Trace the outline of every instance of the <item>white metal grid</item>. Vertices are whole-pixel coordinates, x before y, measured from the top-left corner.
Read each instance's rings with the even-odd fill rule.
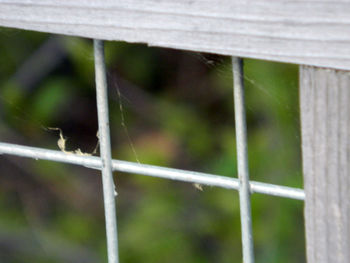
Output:
[[[89,168],[101,170],[102,174],[107,243],[108,255],[108,263],[119,263],[118,252],[117,225],[115,199],[116,195],[112,174],[112,171],[118,171],[162,178],[238,190],[240,199],[243,255],[243,262],[248,263],[254,263],[254,257],[250,195],[253,193],[258,193],[300,200],[305,200],[305,195],[304,190],[295,188],[253,181],[249,180],[247,149],[247,138],[245,114],[244,97],[243,64],[241,58],[232,58],[233,73],[234,79],[234,93],[237,151],[238,174],[240,178],[233,178],[211,174],[189,171],[117,160],[112,160],[111,155],[107,91],[106,71],[104,59],[104,52],[103,41],[99,40],[94,40],[95,71],[100,148],[100,157],[76,155],[76,154],[6,143],[0,143],[0,154],[6,154],[37,159],[48,160],[59,162],[75,164]]]

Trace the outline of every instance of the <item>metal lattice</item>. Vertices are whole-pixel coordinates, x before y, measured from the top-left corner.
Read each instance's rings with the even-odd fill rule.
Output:
[[[257,193],[300,200],[304,200],[305,196],[304,191],[301,189],[258,182],[249,180],[247,137],[244,98],[243,66],[242,59],[238,58],[232,58],[233,73],[234,79],[234,93],[238,172],[239,178],[233,178],[211,174],[162,167],[118,160],[112,160],[111,155],[107,90],[106,71],[104,59],[104,52],[103,41],[99,40],[94,40],[94,48],[97,104],[100,146],[101,153],[99,157],[70,154],[59,151],[38,148],[6,143],[0,143],[0,154],[7,154],[37,159],[48,160],[58,162],[69,163],[95,169],[101,170],[102,174],[107,243],[108,257],[108,263],[119,263],[118,252],[117,223],[115,199],[116,195],[112,174],[113,171],[132,173],[168,179],[238,190],[240,202],[242,236],[243,254],[243,262],[248,263],[254,263],[254,256],[250,194]]]

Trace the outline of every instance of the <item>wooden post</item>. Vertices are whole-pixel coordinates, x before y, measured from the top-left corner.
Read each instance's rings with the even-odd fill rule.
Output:
[[[53,33],[71,35],[104,40],[118,40],[143,43],[154,46],[213,53],[245,58],[254,58],[299,64],[350,70],[350,1],[344,0],[306,0],[300,1],[280,0],[276,1],[266,0],[214,0],[128,0],[124,1],[110,0],[38,0],[34,1],[22,0],[0,0],[0,26],[11,27]]]
[[[305,204],[305,217],[307,252],[307,263],[323,263],[328,262],[341,263],[350,262],[350,130],[350,72],[300,66],[300,94],[302,137],[302,145],[304,185],[306,195]]]

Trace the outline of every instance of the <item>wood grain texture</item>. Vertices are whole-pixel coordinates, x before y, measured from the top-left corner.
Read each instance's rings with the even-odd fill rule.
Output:
[[[1,26],[109,40],[121,40],[129,42],[141,42],[149,45],[246,57],[342,69],[350,69],[350,0],[249,0],[96,0],[0,0],[0,22]]]
[[[305,204],[305,220],[308,263],[341,263],[350,262],[350,72],[346,72],[302,66],[300,70],[300,91],[302,134],[302,143],[304,186],[306,195]]]

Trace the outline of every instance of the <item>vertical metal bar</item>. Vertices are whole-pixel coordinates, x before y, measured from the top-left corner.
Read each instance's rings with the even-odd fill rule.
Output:
[[[107,89],[106,72],[104,56],[104,45],[102,40],[94,40],[95,75],[96,81],[96,92],[97,102],[99,134],[102,168],[101,166],[103,187],[104,203],[106,228],[108,259],[108,263],[119,263],[118,252],[117,225],[115,203],[115,189],[113,180],[111,156],[110,134],[109,127],[108,101],[107,94]]]
[[[243,60],[240,58],[233,57],[232,60],[234,83],[234,95],[235,115],[236,133],[237,155],[238,168],[239,186],[240,212],[241,216],[242,245],[243,247],[243,263],[254,263],[254,252],[252,230],[251,208],[249,175],[248,160],[247,134],[244,95]]]

